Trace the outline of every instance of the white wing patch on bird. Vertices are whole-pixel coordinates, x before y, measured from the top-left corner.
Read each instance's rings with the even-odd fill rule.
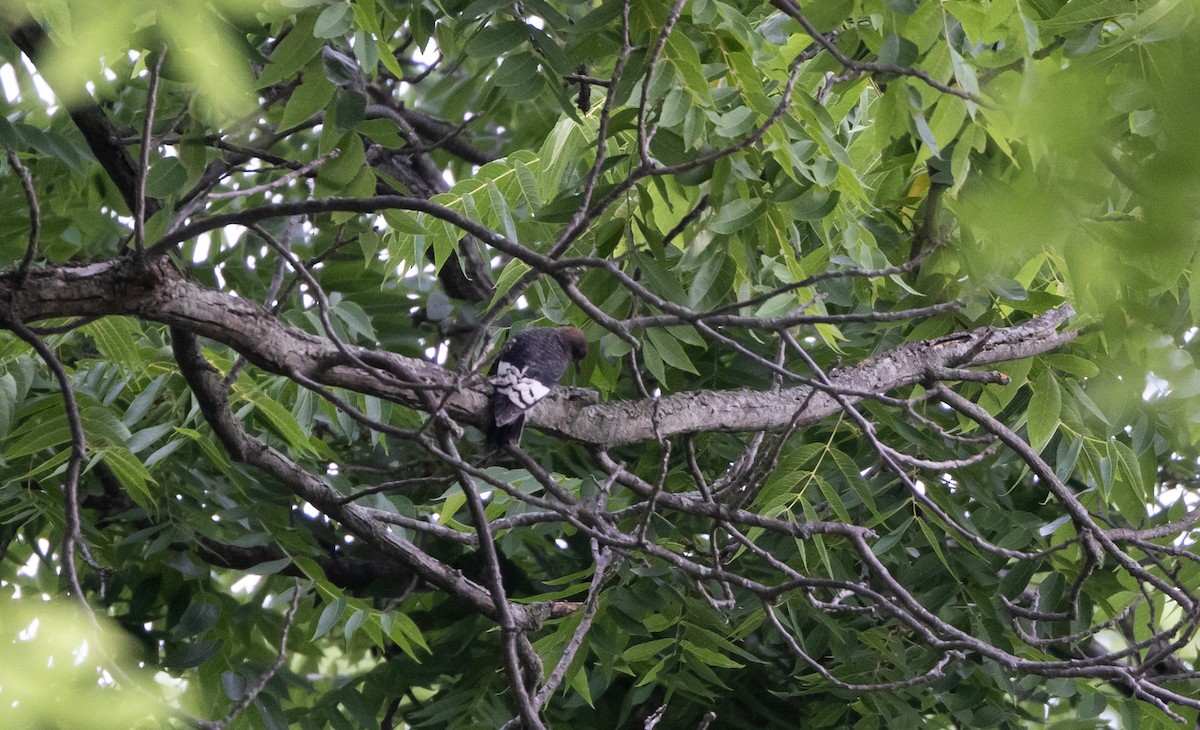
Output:
[[[586,354],[587,344],[585,334],[575,327],[525,329],[511,336],[489,371],[489,381],[493,388],[491,396],[491,416],[487,434],[487,441],[494,446],[518,446],[527,410],[546,397],[562,378],[571,362],[579,363]]]
[[[497,367],[497,373],[488,380],[496,388],[496,392],[506,397],[516,406],[523,411],[527,409],[546,396],[551,389],[534,378],[525,377],[527,368],[519,368],[507,362],[501,361]]]

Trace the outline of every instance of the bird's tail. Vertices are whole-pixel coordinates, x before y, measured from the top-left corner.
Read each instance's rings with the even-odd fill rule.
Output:
[[[491,447],[502,448],[506,446],[517,446],[520,441],[525,421],[525,415],[521,414],[509,423],[502,425],[496,425],[494,418],[489,421],[486,437],[487,442]]]

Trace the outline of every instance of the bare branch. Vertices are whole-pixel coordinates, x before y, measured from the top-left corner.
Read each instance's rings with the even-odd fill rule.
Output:
[[[792,634],[783,625],[771,604],[763,603],[764,608],[769,619],[793,653],[811,667],[824,679],[835,687],[856,692],[864,692],[894,690],[931,683],[942,677],[947,666],[953,661],[960,661],[963,657],[962,653],[955,651],[946,652],[932,668],[920,675],[893,681],[867,684],[851,683],[840,680],[803,650]]]
[[[141,145],[139,166],[137,172],[136,207],[134,214],[134,237],[136,253],[140,256],[145,252],[145,238],[144,227],[147,216],[146,197],[146,181],[149,170],[150,151],[153,141],[152,134],[161,69],[167,51],[165,46],[160,49],[153,67],[149,71],[149,85],[147,93],[147,103]]]
[[[286,485],[299,497],[304,499],[378,549],[380,555],[406,566],[428,582],[465,601],[484,615],[494,617],[496,608],[491,593],[456,570],[429,555],[392,531],[369,510],[354,504],[342,504],[340,493],[324,482],[301,468],[284,454],[248,434],[229,410],[226,392],[212,367],[205,361],[194,336],[175,327],[172,331],[173,350],[180,369],[196,397],[205,418],[232,459],[257,467]],[[534,607],[512,605],[514,626],[539,622]]]
[[[63,554],[62,561],[69,591],[74,599],[91,612],[79,580],[76,558],[77,551],[87,550],[82,544],[79,507],[79,478],[82,465],[86,457],[86,438],[73,385],[66,369],[50,347],[19,321],[11,320],[6,326],[34,349],[54,375],[63,398],[66,417],[71,437],[71,450],[63,483],[65,524],[63,538]]]
[[[414,408],[426,409],[419,392],[430,390],[452,391],[443,404],[450,417],[464,423],[484,425],[490,389],[481,377],[461,378],[431,362],[345,345],[357,360],[398,377],[384,380],[360,367],[331,341],[284,324],[255,303],[201,287],[167,264],[111,261],[32,272],[24,288],[17,289],[12,274],[0,277],[0,319],[28,321],[73,315],[136,315],[226,343],[259,367],[274,373],[303,376],[320,385],[374,395]],[[687,433],[775,430],[811,423],[833,414],[842,408],[829,392],[845,393],[850,402],[925,381],[936,367],[967,367],[1009,361],[1053,350],[1074,338],[1077,332],[1056,330],[1074,312],[1065,304],[1036,318],[1005,329],[988,328],[903,345],[857,364],[830,372],[830,386],[801,385],[772,392],[736,391],[700,391],[676,393],[660,398],[598,404],[591,390],[559,388],[529,412],[530,426],[589,445],[608,446],[655,439],[654,408],[659,408],[659,433],[664,437]]]
[[[1026,441],[982,408],[959,395],[939,382],[932,387],[937,397],[951,407],[969,417],[999,439],[1023,460],[1047,486],[1071,517],[1085,541],[1083,545],[1096,544],[1091,550],[1101,550],[1123,566],[1131,575],[1169,596],[1187,611],[1195,610],[1200,604],[1187,587],[1171,584],[1147,570],[1118,546],[1108,534],[1098,526],[1073,490],[1061,481],[1054,471]]]
[[[973,94],[947,85],[934,79],[926,71],[906,66],[857,61],[846,56],[827,35],[821,33],[802,11],[799,5],[793,0],[771,0],[772,5],[797,21],[811,37],[849,71],[855,75],[863,73],[889,73],[917,78],[936,90],[978,103],[980,99]]]
[[[41,225],[41,217],[40,208],[29,170],[20,160],[12,146],[6,145],[7,157],[11,167],[17,172],[26,200],[29,210],[30,230],[26,249],[17,271],[18,282],[23,282],[33,261],[38,254]]]
[[[326,162],[339,156],[341,150],[333,149],[309,162],[269,182],[248,188],[221,193],[210,193],[207,197],[211,200],[233,199],[239,197],[244,197],[266,192],[285,186],[292,181],[311,172]]]
[[[598,610],[600,589],[606,577],[608,568],[612,559],[612,551],[608,548],[599,548],[593,539],[594,570],[584,607],[580,620],[559,661],[541,688],[533,698],[538,707],[544,707],[565,677],[566,672],[569,668],[582,644]]]
[[[296,616],[301,594],[299,579],[294,579],[293,584],[293,595],[284,619],[284,624],[278,646],[277,657],[274,663],[265,671],[248,687],[243,695],[222,720],[206,725],[214,730],[221,730],[233,723],[252,702],[284,665],[287,654],[287,641]]]

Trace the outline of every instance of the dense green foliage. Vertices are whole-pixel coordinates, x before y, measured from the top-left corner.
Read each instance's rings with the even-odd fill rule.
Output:
[[[81,600],[134,647],[87,657],[117,674],[82,695],[128,696],[132,715],[192,726],[497,728],[510,721],[556,728],[633,727],[656,727],[1164,727],[1197,722],[1200,561],[1191,536],[1200,429],[1200,377],[1191,354],[1200,312],[1198,252],[1200,29],[1191,0],[818,0],[803,2],[481,0],[197,2],[48,0],[2,4],[0,140],[10,148],[0,195],[0,587],[29,613],[1,624],[0,666],[42,649],[17,635],[48,598]],[[589,394],[538,407],[519,453],[489,454],[480,433],[485,373],[498,330],[571,324],[584,328],[593,347],[571,383]],[[12,700],[47,709],[44,726],[78,726],[71,703],[24,687],[0,670],[0,726]],[[890,381],[870,359],[912,342]],[[411,389],[417,373],[443,373],[453,385]],[[191,357],[196,335],[218,379]],[[56,657],[85,639],[66,631]]]

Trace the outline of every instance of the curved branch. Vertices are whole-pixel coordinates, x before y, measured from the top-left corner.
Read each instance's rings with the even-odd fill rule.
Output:
[[[173,328],[171,334],[175,358],[207,421],[231,458],[258,468],[287,486],[293,493],[309,502],[354,533],[379,549],[381,554],[411,569],[426,581],[467,602],[484,616],[495,617],[496,607],[489,592],[454,569],[430,556],[374,518],[366,508],[342,502],[340,493],[302,468],[284,454],[248,434],[229,408],[225,389],[212,366],[205,360],[195,336],[179,328]],[[513,622],[520,627],[535,622],[532,607],[512,605]]]

